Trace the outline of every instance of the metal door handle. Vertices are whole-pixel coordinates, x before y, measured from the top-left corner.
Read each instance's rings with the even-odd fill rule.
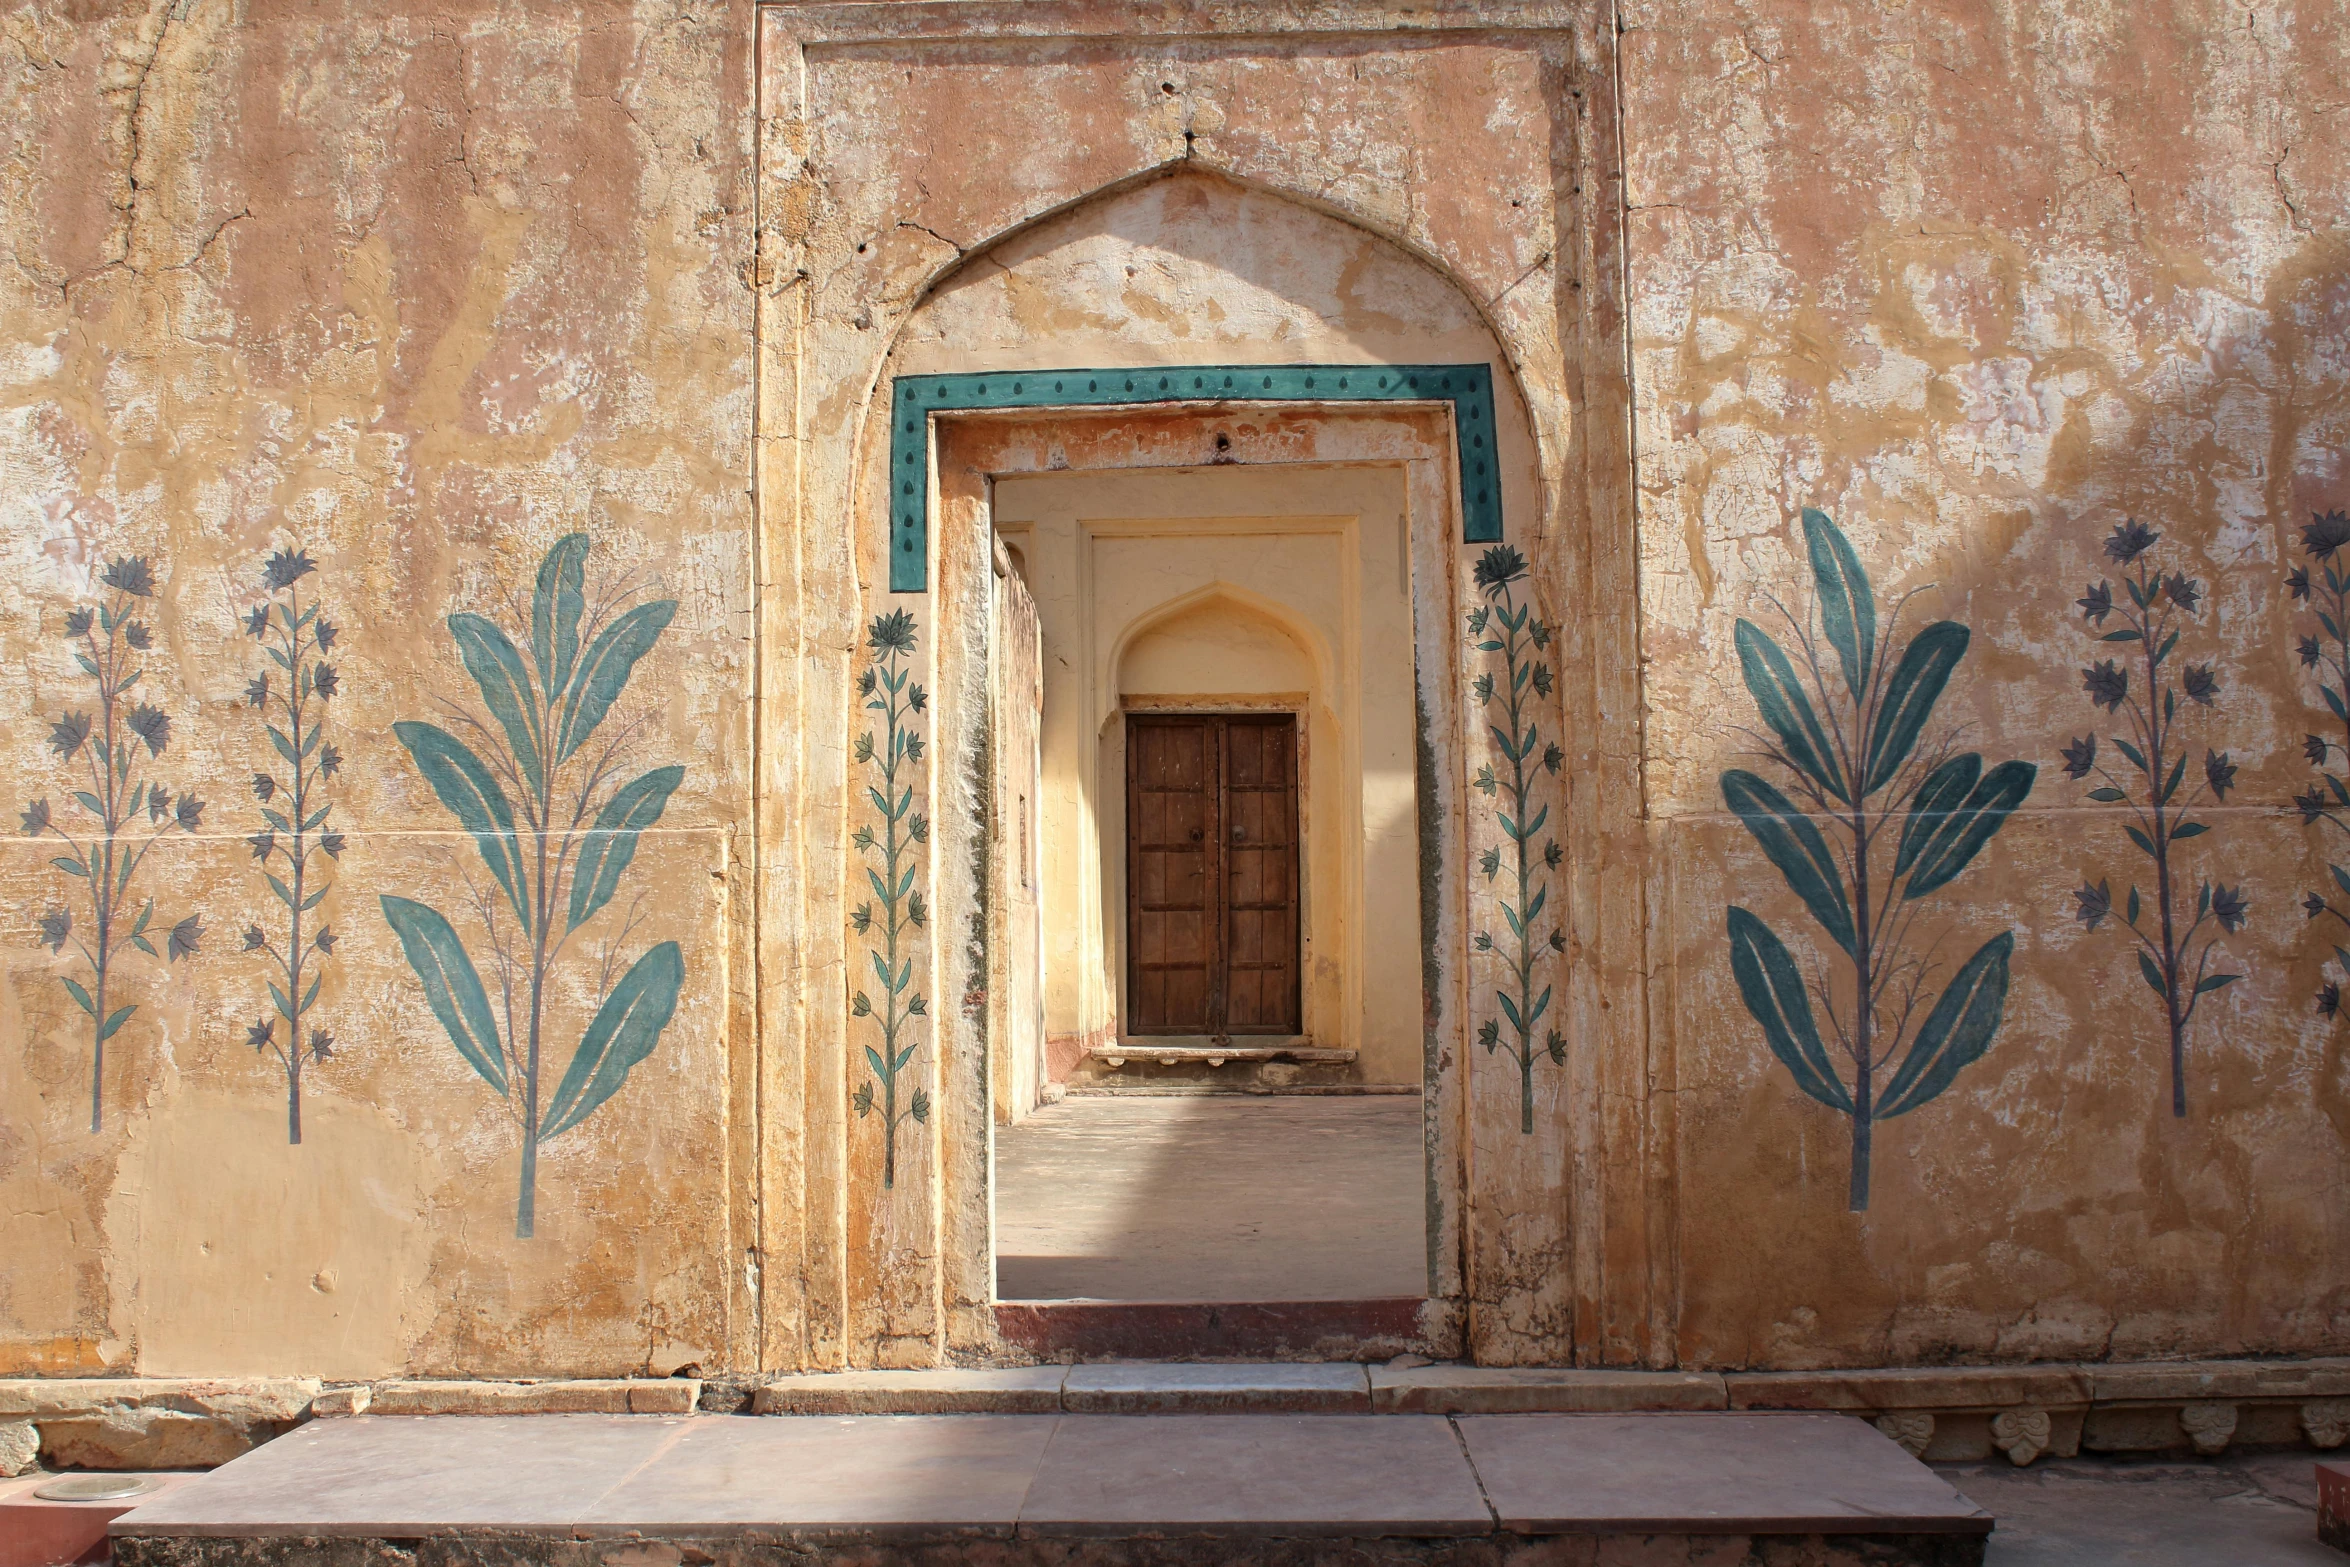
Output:
[[[1243,829],[1237,826],[1232,829],[1232,842],[1237,843],[1243,842],[1245,837]]]

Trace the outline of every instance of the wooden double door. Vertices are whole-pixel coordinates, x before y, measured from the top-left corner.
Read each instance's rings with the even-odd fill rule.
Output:
[[[1293,715],[1152,713],[1129,715],[1127,722],[1128,966],[1126,1033],[1132,1035],[1296,1035],[1301,1029],[1297,723]]]

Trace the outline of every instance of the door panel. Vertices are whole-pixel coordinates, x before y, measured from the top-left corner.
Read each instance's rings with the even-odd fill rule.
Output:
[[[1135,1032],[1198,1033],[1210,1031],[1213,968],[1218,930],[1211,898],[1214,882],[1214,729],[1203,720],[1136,720],[1130,725],[1128,753],[1130,1024]]]
[[[1223,893],[1227,977],[1222,1032],[1294,1034],[1299,1030],[1297,854],[1294,718],[1235,717],[1224,720],[1222,800],[1228,870]]]
[[[1130,716],[1128,735],[1129,907],[1128,1034],[1296,1034],[1301,1027],[1296,726],[1291,716],[1165,714]]]

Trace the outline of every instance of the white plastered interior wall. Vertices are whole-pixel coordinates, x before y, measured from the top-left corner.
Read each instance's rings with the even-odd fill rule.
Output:
[[[1296,712],[1300,729],[1302,1033],[1317,1047],[1356,1050],[1355,1082],[1417,1086],[1422,1070],[1414,709],[1406,486],[1400,466],[1240,467],[1002,478],[995,487],[996,527],[1021,553],[1043,627],[1045,683],[1041,794],[1046,1033],[1060,1041],[1107,1041],[1121,1024],[1125,961],[1125,713],[1136,710]]]

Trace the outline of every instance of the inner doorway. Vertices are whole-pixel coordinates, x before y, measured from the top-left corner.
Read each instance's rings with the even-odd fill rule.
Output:
[[[1400,463],[1061,472],[995,478],[987,510],[998,548],[989,633],[992,783],[990,1052],[994,1062],[993,1227],[996,1299],[1010,1302],[1297,1303],[1408,1308],[1431,1291],[1425,1060],[1411,473]]]
[[[1295,1036],[1300,1032],[1297,720],[1293,714],[1139,713],[1127,717],[1128,909],[1128,1034],[1142,1036]]]

